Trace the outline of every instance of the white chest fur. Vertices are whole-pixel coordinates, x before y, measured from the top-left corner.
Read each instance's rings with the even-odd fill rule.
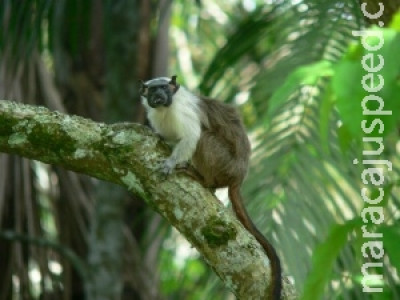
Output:
[[[181,140],[189,138],[196,143],[200,137],[201,125],[201,113],[199,105],[200,99],[182,87],[181,87],[175,95],[174,95],[172,103],[169,107],[152,108],[146,105],[149,120],[154,130],[163,137],[170,143],[176,143]]]
[[[165,107],[159,107],[161,108],[151,109],[148,113],[148,118],[154,130],[169,142],[176,142],[182,138],[180,130],[183,125],[183,121],[181,117],[177,115],[175,111]]]
[[[173,97],[171,105],[167,107],[151,108],[147,103],[146,98],[142,98],[144,106],[146,107],[148,118],[154,130],[164,138],[169,144],[173,146],[173,150],[169,158],[165,161],[164,165],[165,169],[169,171],[174,168],[177,164],[190,161],[196,149],[196,147],[201,135],[201,123],[205,121],[200,106],[200,99],[181,86]]]

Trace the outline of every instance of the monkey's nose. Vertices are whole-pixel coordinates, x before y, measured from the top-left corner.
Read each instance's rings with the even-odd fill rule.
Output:
[[[158,97],[154,99],[154,103],[157,104],[163,103],[162,102],[162,98],[160,97]]]

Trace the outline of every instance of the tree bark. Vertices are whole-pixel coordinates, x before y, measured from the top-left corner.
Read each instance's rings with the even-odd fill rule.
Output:
[[[164,179],[156,167],[170,153],[168,147],[149,129],[140,125],[127,123],[107,125],[79,117],[66,115],[56,112],[51,112],[45,108],[20,104],[0,99],[0,151],[15,154],[62,167],[121,185],[133,193],[140,196],[182,233],[203,256],[205,260],[239,299],[264,299],[270,280],[270,270],[268,260],[259,244],[243,227],[233,214],[228,210],[206,189],[196,182],[182,174],[176,173]],[[284,299],[295,299],[295,294],[291,286],[284,281]]]

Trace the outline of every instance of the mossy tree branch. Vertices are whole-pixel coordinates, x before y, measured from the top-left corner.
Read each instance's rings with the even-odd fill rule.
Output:
[[[219,276],[240,299],[265,299],[265,293],[270,277],[270,271],[268,261],[259,244],[241,225],[229,210],[224,207],[210,192],[197,183],[181,174],[174,174],[165,179],[158,171],[157,167],[170,151],[151,130],[138,124],[120,124],[108,125],[91,121],[80,117],[51,112],[47,108],[30,106],[0,99],[0,151],[18,155],[56,165],[124,186],[133,193],[139,195],[150,205],[162,215],[188,239],[198,250],[207,262]],[[285,299],[294,299],[294,292],[289,289],[285,283]]]

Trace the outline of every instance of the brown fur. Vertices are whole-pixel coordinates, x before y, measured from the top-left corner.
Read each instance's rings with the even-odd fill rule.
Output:
[[[268,241],[259,231],[251,220],[243,204],[240,192],[240,187],[247,173],[251,147],[245,129],[236,110],[232,107],[217,101],[206,98],[201,98],[200,106],[203,113],[201,135],[194,154],[192,158],[192,162],[197,171],[202,176],[202,183],[205,187],[212,188],[217,188],[228,187],[230,200],[236,215],[247,230],[254,235],[257,240],[263,247],[271,263],[272,282],[268,294],[268,299],[275,300],[279,300],[281,293],[281,270],[279,258],[274,248]]]
[[[203,117],[201,136],[192,159],[192,163],[197,170],[205,179],[204,185],[211,188],[217,188],[229,186],[233,183],[239,184],[243,181],[247,171],[250,153],[250,144],[239,116],[234,108],[225,104],[205,98],[200,102],[202,112],[207,112]]]

